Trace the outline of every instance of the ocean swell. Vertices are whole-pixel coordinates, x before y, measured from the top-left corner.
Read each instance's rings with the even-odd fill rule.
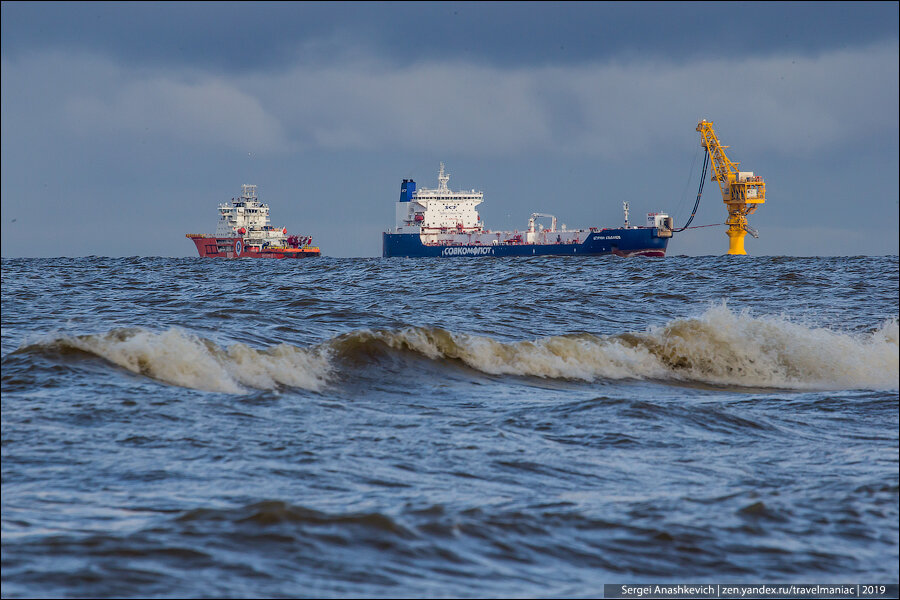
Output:
[[[539,338],[531,341],[502,342],[486,336],[450,332],[440,328],[412,327],[394,330],[356,330],[307,349],[282,343],[259,351],[239,342],[226,348],[177,328],[158,333],[139,328],[116,329],[100,335],[56,336],[25,347],[19,351],[87,352],[128,370],[165,383],[195,389],[229,393],[245,393],[250,389],[272,389],[285,386],[321,391],[337,370],[353,370],[358,364],[375,362],[381,356],[410,351],[435,361],[455,360],[486,374],[593,381],[600,379],[630,379],[693,382],[706,384],[795,389],[870,389],[889,390],[898,389],[898,321],[894,317],[869,333],[847,333],[795,323],[781,317],[756,317],[747,312],[734,312],[723,304],[712,307],[696,318],[678,319],[642,332],[600,336],[583,333]]]
[[[193,389],[238,394],[247,392],[247,388],[262,389],[274,389],[281,385],[317,391],[325,385],[330,367],[327,358],[321,350],[306,350],[282,343],[264,350],[256,350],[240,343],[224,348],[177,328],[158,333],[139,328],[114,329],[101,335],[60,336],[26,347],[65,353],[75,350],[90,353],[128,370],[165,383]]]
[[[727,385],[797,389],[896,389],[898,385],[898,324],[896,318],[885,322],[875,331],[865,334],[853,334],[806,326],[780,317],[755,317],[747,312],[733,312],[723,304],[710,308],[699,317],[674,320],[661,327],[653,327],[644,332],[601,336],[578,334],[540,338],[532,341],[502,342],[483,336],[453,333],[441,329],[413,327],[400,330],[357,331],[332,343],[345,353],[380,344],[392,349],[413,351],[435,360],[452,359],[489,374],[574,379],[589,381],[600,379],[655,379]]]

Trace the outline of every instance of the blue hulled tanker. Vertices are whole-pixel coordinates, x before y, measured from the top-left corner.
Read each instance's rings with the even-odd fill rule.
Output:
[[[628,208],[625,202],[625,226],[612,228],[567,229],[565,225],[558,227],[556,216],[542,213],[532,213],[525,231],[492,231],[484,228],[477,206],[483,202],[483,193],[479,191],[451,191],[448,187],[449,175],[440,164],[437,189],[417,188],[415,181],[404,179],[401,185],[400,199],[396,204],[396,228],[383,234],[383,257],[458,257],[572,255],[603,255],[663,257],[672,236],[672,219],[663,213],[648,213],[646,226],[632,226],[628,224]],[[550,219],[549,228],[537,223],[537,219]]]

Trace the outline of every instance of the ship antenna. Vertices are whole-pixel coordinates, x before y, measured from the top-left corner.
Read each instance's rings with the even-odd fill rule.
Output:
[[[629,225],[629,204],[626,200],[625,202],[624,200],[623,205],[625,220],[625,227],[627,228]]]

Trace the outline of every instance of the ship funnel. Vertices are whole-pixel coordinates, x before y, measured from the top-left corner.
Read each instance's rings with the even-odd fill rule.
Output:
[[[416,190],[416,184],[414,180],[410,179],[404,179],[401,185],[400,202],[411,202]]]

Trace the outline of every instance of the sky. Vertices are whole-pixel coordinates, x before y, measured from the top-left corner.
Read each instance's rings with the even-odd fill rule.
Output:
[[[257,185],[260,199],[270,205],[272,224],[312,238],[328,257],[373,257],[381,255],[381,232],[391,227],[402,178],[414,178],[420,187],[436,187],[439,162],[446,163],[451,188],[483,190],[482,218],[489,229],[523,229],[531,212],[552,213],[570,228],[621,226],[623,200],[630,203],[632,224],[648,212],[665,211],[683,225],[695,200],[703,156],[696,122],[711,120],[730,158],[766,180],[768,201],[749,219],[761,237],[745,241],[750,255],[843,256],[898,254],[900,157],[898,153],[898,2],[609,2],[198,3],[4,2],[0,6],[2,85],[0,254],[4,256],[194,256],[197,250],[183,234],[215,232],[217,204],[230,201],[245,183]],[[724,226],[710,226],[678,233],[669,243],[669,255],[719,255],[728,251]],[[721,225],[727,214],[716,184],[708,181],[694,225]]]

